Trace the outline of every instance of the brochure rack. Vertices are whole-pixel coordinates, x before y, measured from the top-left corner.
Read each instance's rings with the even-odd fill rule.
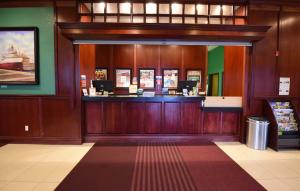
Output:
[[[299,131],[300,127],[300,120],[299,115],[296,110],[294,106],[290,100],[283,100],[277,99],[279,100],[267,100],[266,104],[265,111],[266,116],[270,123],[269,127],[268,146],[273,149],[277,151],[280,149],[289,148],[300,148],[300,135]]]

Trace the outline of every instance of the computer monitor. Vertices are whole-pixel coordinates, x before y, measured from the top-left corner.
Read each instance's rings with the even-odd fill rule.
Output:
[[[178,86],[177,90],[178,92],[182,92],[182,89],[187,89],[189,91],[193,90],[194,89],[192,88],[197,86],[197,81],[180,81],[178,82]]]
[[[97,92],[104,91],[113,92],[113,81],[107,80],[93,80],[92,83],[93,83],[93,87],[95,87]]]

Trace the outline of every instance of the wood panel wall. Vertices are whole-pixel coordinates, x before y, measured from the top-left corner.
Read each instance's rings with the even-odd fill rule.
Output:
[[[207,59],[207,46],[186,46],[164,45],[161,46],[157,45],[80,45],[80,60],[81,74],[87,75],[88,85],[90,84],[90,79],[94,79],[94,71],[96,67],[105,67],[109,69],[109,80],[114,80],[114,70],[117,68],[132,68],[133,77],[138,77],[138,68],[154,68],[156,71],[156,75],[162,75],[162,69],[167,68],[175,68],[179,69],[179,80],[186,80],[186,71],[189,69],[200,69],[202,72],[202,86],[204,89],[206,81],[205,82]],[[117,93],[128,93],[128,90],[116,90]],[[156,92],[161,92],[161,86],[156,86]],[[201,90],[205,92],[205,89]]]
[[[280,15],[280,29],[279,44],[278,71],[278,75],[282,77],[291,77],[291,85],[290,96],[300,98],[300,53],[299,55],[300,48],[299,43],[300,45],[300,40],[299,36],[300,32],[300,9],[299,12],[283,8],[283,12]]]
[[[241,46],[224,46],[224,66],[223,87],[223,96],[242,96],[243,94],[244,82],[244,71],[246,55],[246,48]]]
[[[260,5],[261,6],[251,5],[249,13],[249,24],[254,25],[268,25],[273,27],[268,32],[266,38],[259,42],[255,43],[251,51],[250,82],[248,105],[247,106],[249,111],[247,115],[264,115],[263,110],[263,99],[281,97],[293,100],[292,101],[300,113],[300,76],[297,71],[300,71],[300,57],[297,53],[299,50],[299,45],[300,39],[298,35],[300,31],[300,15],[299,6],[289,7],[291,6],[285,6],[282,2],[275,5],[266,6]],[[279,96],[279,77],[290,77],[291,79],[290,96]]]
[[[276,70],[277,60],[276,55],[277,47],[278,25],[277,21],[279,12],[275,9],[274,11],[256,10],[250,10],[249,17],[249,24],[264,25],[268,25],[272,27],[268,32],[265,38],[259,42],[255,43],[253,47],[253,53],[251,66],[252,70],[251,78],[252,80],[252,97],[267,97],[275,95],[276,87]],[[263,17],[265,19],[260,19]]]
[[[278,45],[279,49],[278,66],[278,75],[281,77],[291,77],[291,83],[290,96],[294,99],[292,100],[298,111],[299,115],[300,113],[300,55],[299,53],[300,49],[300,45],[299,47],[300,40],[299,36],[300,32],[300,10],[288,8],[289,7],[282,7],[283,11],[280,15],[280,32]]]

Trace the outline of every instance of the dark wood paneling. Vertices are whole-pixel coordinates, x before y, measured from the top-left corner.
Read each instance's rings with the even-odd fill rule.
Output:
[[[161,130],[162,116],[162,103],[145,103],[144,127],[145,133],[159,133]]]
[[[207,51],[207,46],[180,46],[182,47],[183,55],[183,64],[186,69],[201,69],[203,73],[204,71],[205,73],[206,67],[205,68],[206,63],[208,50]]]
[[[276,79],[276,61],[277,39],[277,35],[278,35],[277,31],[278,23],[277,25],[278,16],[279,12],[277,11],[250,10],[249,15],[248,23],[254,25],[268,25],[273,27],[267,32],[266,37],[262,40],[255,43],[253,47],[252,70],[252,76],[251,80],[253,85],[252,87],[253,95],[256,97],[271,96],[275,95],[276,85],[277,80]]]
[[[299,36],[300,32],[300,12],[283,12],[280,16],[280,28],[279,59],[278,69],[279,77],[290,77],[291,82],[290,95],[291,96],[300,98],[300,54],[299,55],[300,50],[299,43],[300,45],[300,40]]]
[[[43,98],[41,106],[42,110],[41,116],[42,118],[42,124],[45,138],[46,137],[81,137],[81,119],[77,108],[73,108],[73,103],[67,98]]]
[[[79,48],[79,56],[80,70],[80,74],[82,75],[86,75],[87,84],[87,88],[91,87],[90,86],[90,81],[95,78],[96,56],[96,45],[80,45]]]
[[[158,73],[159,67],[159,57],[160,53],[159,49],[159,45],[136,45],[136,59],[137,67],[140,68],[155,68],[157,71]]]
[[[182,46],[172,45],[170,46],[160,46],[160,58],[161,68],[176,68],[180,69],[181,68],[182,54]],[[182,72],[181,70],[180,72]]]
[[[114,45],[113,48],[113,66],[116,68],[133,68],[134,64],[134,45]]]
[[[251,84],[251,91],[247,93],[251,100],[249,106],[251,111],[250,111],[249,115],[263,115],[263,100],[266,98],[274,98],[279,97],[278,93],[279,87],[279,77],[290,77],[291,79],[290,96],[284,96],[293,99],[299,98],[300,94],[300,78],[296,71],[300,70],[298,62],[300,61],[299,55],[295,53],[299,50],[298,45],[300,40],[296,37],[299,32],[300,14],[296,7],[283,6],[280,13],[280,6],[270,6],[260,5],[249,11],[249,24],[260,25],[267,25],[272,26],[263,40],[254,44],[250,78]],[[277,58],[276,56],[276,50],[279,50]]]
[[[87,131],[85,135],[94,137],[103,132],[105,135],[114,134],[205,134],[203,135],[213,134],[218,136],[222,135],[231,136],[238,136],[240,132],[241,110],[227,110],[214,108],[213,111],[206,111],[200,108],[200,102],[187,101],[175,102],[161,101],[163,102],[143,101],[139,100],[133,101],[129,101],[124,98],[124,100],[112,101],[85,101],[86,111],[86,123]],[[105,128],[102,127],[105,122]]]
[[[78,17],[79,16],[75,13],[77,12],[76,6],[70,6],[64,7],[58,6],[57,9],[57,22],[76,22]]]
[[[197,134],[200,130],[200,117],[201,119],[200,111],[201,111],[200,107],[200,103],[181,103],[181,125],[179,126],[178,133],[184,133],[193,134]]]
[[[300,116],[300,99],[299,98],[297,99],[298,98],[294,99],[293,98],[292,102],[296,109]]]
[[[208,53],[207,46],[182,46],[183,55],[181,73],[182,78],[180,79],[186,80],[186,75],[187,69],[200,69],[202,73],[202,82],[201,87],[202,91],[204,91],[206,82],[206,78],[205,77],[207,74],[207,65]]]
[[[176,133],[178,128],[179,128],[181,119],[180,112],[180,103],[170,103],[166,102],[168,103],[164,103],[164,124],[161,132],[164,133],[170,133],[168,134]]]
[[[121,102],[106,102],[104,103],[103,104],[104,110],[105,124],[105,128],[104,132],[107,133],[125,133],[125,126],[126,124],[123,120],[122,115],[122,111],[123,107]]]
[[[259,99],[252,99],[250,103],[251,111],[249,114],[250,115],[255,115],[259,116],[263,115],[263,100]]]
[[[88,102],[86,102],[85,105],[85,116],[86,128],[87,134],[99,134],[103,132],[104,126],[103,128],[104,122],[104,115],[102,111],[102,103]]]
[[[74,82],[75,80],[75,76],[74,74],[75,70],[74,57],[74,48],[72,42],[61,35],[60,30],[61,29],[58,29],[57,40],[57,63],[56,70],[57,90],[57,95],[60,96],[72,96],[76,85]]]
[[[241,96],[243,95],[243,91],[244,77],[243,71],[245,63],[245,47],[237,46],[224,46],[224,68],[223,89],[223,96]]]
[[[1,106],[0,113],[1,118],[0,121],[0,136],[13,136],[32,137],[36,137],[41,135],[40,131],[39,112],[39,100],[36,98],[31,99],[29,98],[24,98],[16,99],[10,98],[12,99],[0,99],[0,108]],[[29,130],[27,133],[25,130],[25,125],[29,125]]]
[[[144,127],[144,103],[132,102],[127,102],[126,105],[126,112],[124,112],[124,114],[126,117],[126,133],[133,134],[143,133],[145,132]]]
[[[223,112],[222,115],[222,134],[224,134],[237,135],[240,123],[240,113],[238,112]]]
[[[300,5],[300,2],[297,0],[251,0],[251,4],[254,5],[265,7],[267,5],[271,6],[272,5],[285,5],[296,6],[296,7]]]
[[[207,134],[219,134],[221,129],[221,112],[204,112],[203,116],[203,123],[204,127],[203,128],[204,132],[202,133]]]
[[[111,64],[112,60],[111,58],[112,50],[113,45],[95,45],[96,47],[96,55],[95,53],[96,61],[96,66],[99,67],[105,67],[109,68]]]

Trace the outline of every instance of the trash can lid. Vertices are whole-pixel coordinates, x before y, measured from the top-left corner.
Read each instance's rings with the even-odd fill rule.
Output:
[[[268,120],[266,118],[262,117],[261,117],[252,116],[247,118],[250,120],[252,120],[262,122],[268,122]]]

